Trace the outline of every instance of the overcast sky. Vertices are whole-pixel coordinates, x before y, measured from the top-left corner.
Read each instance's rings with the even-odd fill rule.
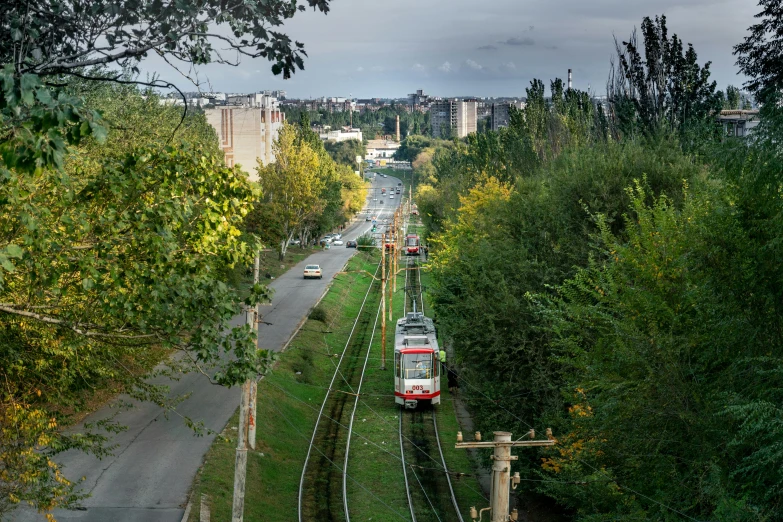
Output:
[[[744,38],[759,9],[755,0],[333,0],[329,15],[307,11],[290,20],[282,30],[305,44],[309,57],[305,61],[305,70],[297,72],[290,81],[272,75],[269,61],[245,59],[238,67],[211,65],[200,68],[200,77],[208,78],[215,91],[250,92],[268,89],[285,89],[289,98],[329,96],[380,97],[403,97],[419,88],[437,96],[523,96],[531,78],[542,78],[546,84],[555,77],[566,78],[568,67],[573,69],[573,87],[604,94],[614,36],[624,40],[646,15],[666,14],[669,30],[695,46],[700,62],[711,61],[712,77],[723,90],[728,84],[741,85],[744,79],[738,75],[732,48]],[[161,64],[151,62],[146,65],[185,90],[193,90],[187,81]]]

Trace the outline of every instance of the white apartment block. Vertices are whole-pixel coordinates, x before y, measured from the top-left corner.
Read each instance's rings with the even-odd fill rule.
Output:
[[[472,100],[445,99],[447,100],[437,100],[430,105],[430,124],[432,128],[432,135],[435,137],[442,137],[444,129],[448,126],[451,130],[451,135],[456,137],[463,138],[471,133],[475,133],[477,129],[477,109],[478,101]]]
[[[261,94],[230,96],[228,100],[244,98],[248,105],[225,106],[204,110],[207,120],[217,132],[221,148],[224,152],[227,166],[231,167],[239,165],[252,182],[259,179],[256,170],[259,160],[263,166],[275,161],[272,146],[285,120],[285,115],[280,109],[278,100],[270,96]]]

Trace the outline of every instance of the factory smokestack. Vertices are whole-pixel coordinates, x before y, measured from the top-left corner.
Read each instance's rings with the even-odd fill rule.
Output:
[[[400,142],[400,119],[398,114],[396,117],[396,141],[399,142]]]
[[[572,89],[572,69],[569,68],[568,71],[568,88],[569,90]]]

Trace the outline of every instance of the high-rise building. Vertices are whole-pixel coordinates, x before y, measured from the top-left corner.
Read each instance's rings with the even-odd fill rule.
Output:
[[[446,99],[444,100],[436,100],[430,106],[430,122],[433,137],[457,137],[462,138],[471,133],[475,133],[477,129],[477,100]]]
[[[224,152],[227,166],[241,165],[242,169],[248,174],[250,180],[258,180],[256,170],[259,160],[262,166],[274,162],[272,147],[285,120],[285,115],[280,109],[278,99],[261,93],[243,96],[232,97],[228,100],[244,98],[248,103],[204,110],[207,120],[217,132],[221,148]]]
[[[514,107],[521,110],[526,106],[525,102],[519,101],[506,101],[508,102],[493,103],[491,107],[491,130],[496,131],[502,127],[508,127],[510,119],[510,107]]]
[[[408,95],[409,106],[410,105],[415,107],[418,106],[426,105],[429,100],[430,100],[430,96],[424,93],[423,90],[419,89],[414,93]]]

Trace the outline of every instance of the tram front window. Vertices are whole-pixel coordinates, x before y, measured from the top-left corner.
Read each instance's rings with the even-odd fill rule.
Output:
[[[433,362],[433,353],[417,353],[415,354],[404,354],[404,361],[405,379],[428,379],[432,378]]]

